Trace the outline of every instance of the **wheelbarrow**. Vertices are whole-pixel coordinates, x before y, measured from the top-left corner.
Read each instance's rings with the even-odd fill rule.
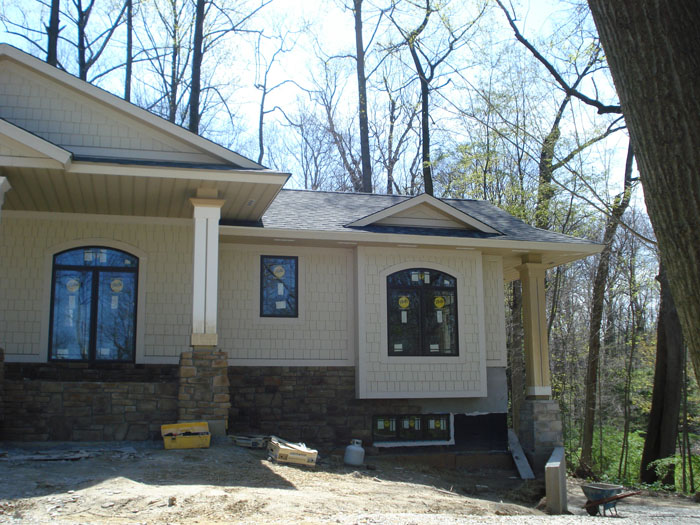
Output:
[[[587,501],[583,508],[592,516],[600,514],[605,515],[608,510],[612,516],[612,510],[617,515],[616,505],[619,500],[628,497],[640,494],[640,491],[625,493],[621,493],[623,489],[622,485],[618,485],[603,483],[589,483],[582,486],[582,490],[587,498]],[[602,514],[600,509],[602,506]]]

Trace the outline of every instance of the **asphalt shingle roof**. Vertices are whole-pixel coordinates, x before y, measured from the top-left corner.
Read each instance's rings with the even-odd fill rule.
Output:
[[[472,238],[487,238],[535,242],[575,243],[590,244],[591,241],[535,228],[512,216],[506,212],[484,201],[460,199],[440,199],[445,203],[498,230],[502,234],[492,234],[469,230],[401,227],[371,225],[363,227],[346,226],[366,216],[413,198],[409,196],[351,193],[325,192],[301,190],[282,190],[272,203],[259,222],[254,226],[273,229],[334,232],[346,232],[350,231]]]

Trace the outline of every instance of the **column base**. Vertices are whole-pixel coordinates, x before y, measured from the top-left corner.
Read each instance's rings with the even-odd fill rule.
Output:
[[[527,399],[520,405],[519,440],[536,476],[542,476],[545,466],[554,449],[563,445],[563,432],[560,409],[557,401],[541,399]]]
[[[226,435],[229,411],[231,405],[228,375],[228,363],[227,354],[212,347],[195,347],[192,351],[184,352],[180,355],[179,376],[178,407],[178,421],[207,421],[212,435]]]

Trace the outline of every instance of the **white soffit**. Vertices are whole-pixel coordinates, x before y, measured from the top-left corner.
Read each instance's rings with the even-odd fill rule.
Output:
[[[0,118],[0,144],[3,150],[0,156],[0,165],[15,165],[30,164],[32,159],[40,159],[58,162],[62,167],[67,168],[71,165],[72,153],[14,125]]]
[[[455,228],[475,230],[485,233],[500,234],[501,232],[467,214],[432,196],[426,194],[422,194],[364,217],[345,226],[352,227],[362,227],[372,225],[384,225],[410,227]]]

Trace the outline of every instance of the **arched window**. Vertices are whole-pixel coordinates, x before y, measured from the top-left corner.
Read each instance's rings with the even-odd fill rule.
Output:
[[[457,331],[457,284],[455,278],[443,272],[425,268],[416,268],[397,272],[387,276],[388,338],[388,352],[390,356],[455,356],[459,354]]]
[[[125,252],[110,248],[91,246],[68,250],[55,255],[53,259],[50,330],[49,339],[49,356],[51,360],[72,361],[107,361],[130,362],[134,361],[136,334],[136,309],[138,278],[138,258]]]

